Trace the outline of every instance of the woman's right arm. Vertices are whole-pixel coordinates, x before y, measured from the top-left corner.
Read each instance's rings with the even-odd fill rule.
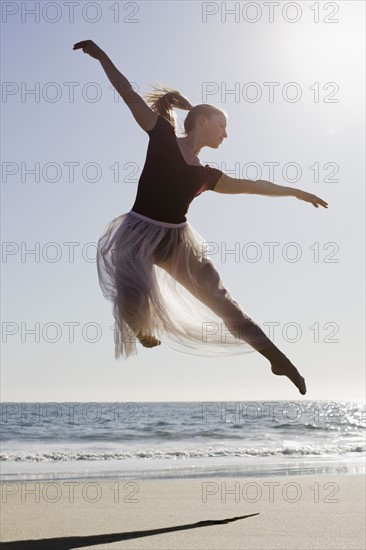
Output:
[[[91,40],[87,40],[75,44],[73,49],[83,49],[84,53],[87,53],[94,58],[99,60],[108,78],[117,91],[130,109],[136,121],[142,129],[148,132],[154,127],[158,117],[158,114],[152,110],[138,93],[134,91],[129,81],[114,65],[106,53]]]

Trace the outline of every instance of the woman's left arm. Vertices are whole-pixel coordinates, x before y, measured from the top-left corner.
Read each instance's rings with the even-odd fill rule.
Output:
[[[215,192],[229,194],[238,194],[242,193],[263,195],[268,196],[293,196],[299,199],[310,203],[317,207],[322,206],[327,209],[328,204],[322,199],[313,194],[304,191],[300,189],[278,185],[266,180],[254,180],[236,179],[231,177],[224,173],[217,183],[214,189]]]

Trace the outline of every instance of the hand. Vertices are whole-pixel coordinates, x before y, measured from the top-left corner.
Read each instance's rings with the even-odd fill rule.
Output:
[[[298,189],[296,189],[294,196],[300,200],[303,200],[307,202],[310,202],[314,207],[318,208],[320,206],[318,205],[325,207],[323,208],[328,208],[328,203],[327,203],[323,200],[315,195],[306,192]]]
[[[101,59],[102,55],[104,55],[104,51],[100,48],[91,40],[86,40],[77,43],[73,45],[73,50],[82,49],[83,49],[83,52],[88,54],[92,57],[99,60]]]

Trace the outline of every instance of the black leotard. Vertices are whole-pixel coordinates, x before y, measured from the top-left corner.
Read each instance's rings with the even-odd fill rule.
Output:
[[[202,166],[195,166],[187,164],[183,157],[177,142],[174,128],[167,119],[159,115],[154,127],[148,133],[150,138],[145,163],[138,184],[137,194],[132,210],[155,220],[170,223],[182,223],[186,221],[186,214],[193,199],[204,191],[213,190],[217,182],[223,174],[220,170],[213,168],[208,165]]]

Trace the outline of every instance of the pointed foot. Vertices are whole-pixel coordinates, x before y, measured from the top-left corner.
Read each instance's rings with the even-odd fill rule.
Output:
[[[280,376],[287,376],[290,380],[299,390],[300,394],[305,395],[307,391],[306,387],[305,380],[300,374],[294,365],[284,356],[282,360],[271,363],[271,369],[274,374]]]

